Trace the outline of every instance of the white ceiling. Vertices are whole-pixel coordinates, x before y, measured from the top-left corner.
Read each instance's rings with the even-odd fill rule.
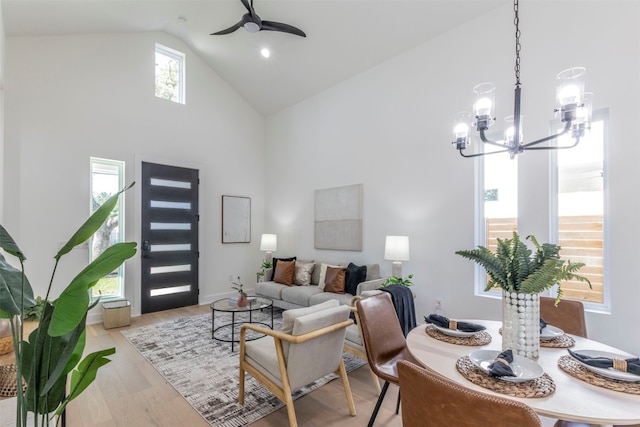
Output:
[[[240,29],[230,35],[214,36],[208,35],[237,23],[246,11],[240,0],[1,0],[7,36],[156,31],[164,31],[180,38],[197,53],[250,104],[263,115],[269,115],[300,101],[388,59],[412,48],[511,0],[254,0],[254,8],[263,20],[283,22],[298,27],[307,33],[306,38],[278,32],[264,31],[252,34]],[[271,49],[271,58],[265,59],[259,53],[262,46]],[[179,17],[185,18],[186,22],[180,23]]]

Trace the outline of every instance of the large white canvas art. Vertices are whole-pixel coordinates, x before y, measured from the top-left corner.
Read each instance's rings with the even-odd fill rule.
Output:
[[[362,212],[363,184],[345,186],[315,190],[315,231],[314,248],[319,249],[326,249],[358,251],[362,251]]]

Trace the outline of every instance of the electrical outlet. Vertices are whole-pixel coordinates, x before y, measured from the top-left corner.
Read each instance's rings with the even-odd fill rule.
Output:
[[[442,310],[442,299],[440,298],[436,298],[435,303],[435,309],[438,310]]]

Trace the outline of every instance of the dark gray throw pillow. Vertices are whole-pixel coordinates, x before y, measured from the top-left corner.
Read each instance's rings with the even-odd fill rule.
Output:
[[[345,286],[345,292],[355,296],[356,294],[358,284],[362,282],[366,281],[367,271],[367,266],[358,266],[350,262],[346,269]]]

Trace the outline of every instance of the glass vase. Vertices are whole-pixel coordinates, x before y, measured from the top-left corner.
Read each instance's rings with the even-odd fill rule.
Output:
[[[502,350],[510,349],[516,354],[532,359],[537,359],[539,355],[540,341],[540,328],[539,323],[540,313],[539,294],[534,294],[508,292],[503,290],[503,303]]]

